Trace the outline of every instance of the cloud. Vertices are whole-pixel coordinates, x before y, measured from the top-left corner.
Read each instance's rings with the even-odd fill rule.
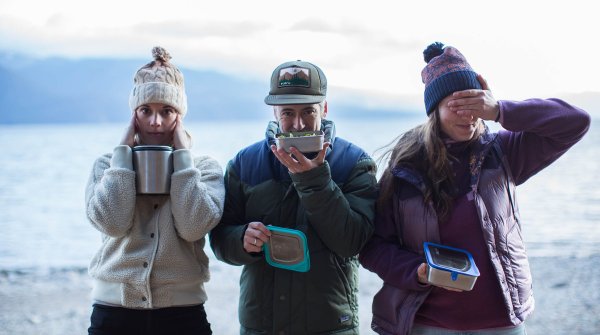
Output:
[[[582,61],[581,50],[587,48],[586,55],[597,55],[600,44],[588,42],[595,40],[594,12],[588,3],[577,0],[564,8],[546,6],[544,15],[540,16],[535,5],[514,0],[494,8],[494,14],[510,24],[498,24],[489,21],[487,13],[476,0],[470,0],[461,6],[442,1],[407,4],[398,12],[394,1],[383,1],[376,5],[354,6],[334,1],[308,0],[304,8],[318,8],[318,12],[298,9],[297,5],[268,0],[259,3],[246,1],[194,2],[187,0],[175,0],[167,6],[162,2],[150,1],[141,7],[123,0],[111,0],[96,4],[63,0],[35,3],[35,12],[27,0],[21,0],[3,6],[0,16],[0,50],[46,56],[147,58],[152,45],[162,45],[172,53],[179,64],[198,69],[209,69],[263,80],[278,63],[293,59],[309,60],[324,68],[332,84],[375,91],[421,93],[420,71],[424,65],[421,51],[435,39],[457,47],[468,57],[472,65],[486,76],[498,93],[506,90],[508,98],[522,98],[544,94],[598,90],[596,80],[600,68],[592,66],[590,61]],[[516,5],[521,9],[517,13],[513,9]]]
[[[411,51],[420,46],[421,42],[413,37],[407,36],[403,36],[403,34],[392,34],[394,31],[380,29],[378,25],[372,25],[368,26],[357,22],[356,20],[342,19],[337,22],[334,20],[323,20],[315,18],[308,18],[297,21],[285,30],[289,32],[314,34],[316,39],[322,34],[337,35],[335,38],[339,38],[338,45],[340,45],[344,42],[352,44],[352,47],[357,49],[374,48],[385,50],[402,51]]]
[[[135,34],[146,35],[152,35],[177,38],[232,38],[236,39],[246,37],[265,32],[270,29],[270,25],[266,23],[260,22],[244,21],[240,22],[222,21],[218,21],[195,23],[197,22],[168,20],[160,22],[143,22],[132,26],[131,32]]]
[[[337,33],[337,29],[333,26],[324,20],[313,18],[308,19],[304,19],[300,21],[294,23],[286,30],[294,32],[303,32],[324,33]]]

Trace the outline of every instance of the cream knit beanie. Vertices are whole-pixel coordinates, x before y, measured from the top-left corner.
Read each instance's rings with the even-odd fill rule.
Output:
[[[162,103],[173,107],[184,117],[187,111],[187,99],[185,91],[183,74],[177,67],[169,62],[172,57],[163,47],[153,47],[152,52],[154,60],[144,66],[137,71],[134,77],[134,85],[129,98],[129,104],[132,111],[141,105],[151,103]]]

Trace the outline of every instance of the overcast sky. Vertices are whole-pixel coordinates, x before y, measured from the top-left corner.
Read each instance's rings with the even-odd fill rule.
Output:
[[[193,0],[144,1],[114,0],[93,1],[79,0],[32,1],[28,0],[0,0],[0,51],[19,52],[40,56],[97,57],[134,57],[150,60],[151,46],[162,45],[173,55],[173,62],[179,66],[200,69],[209,69],[267,82],[274,67],[285,61],[299,59],[310,61],[320,66],[326,73],[330,86],[356,90],[369,95],[374,102],[389,98],[398,98],[408,95],[422,96],[423,88],[420,73],[425,64],[421,52],[431,42],[438,41],[457,47],[467,58],[474,69],[485,76],[498,99],[519,99],[531,97],[550,97],[558,94],[600,91],[600,40],[600,24],[592,1],[575,0],[563,1],[537,1],[517,0],[491,1],[385,1],[369,0],[353,1],[215,0],[211,1]]]

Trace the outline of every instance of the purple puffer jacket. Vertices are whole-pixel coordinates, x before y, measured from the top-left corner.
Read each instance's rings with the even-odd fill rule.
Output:
[[[589,127],[590,117],[586,112],[557,99],[542,100],[534,99],[520,102],[500,101],[501,124],[505,129],[496,134],[487,133],[481,137],[478,146],[482,164],[476,176],[472,193],[490,257],[503,294],[507,314],[514,325],[519,324],[533,311],[534,303],[531,286],[531,274],[522,235],[518,211],[515,201],[515,186],[520,184],[553,162],[584,136]],[[374,296],[372,329],[381,334],[409,334],[412,328],[415,314],[429,293],[430,287],[417,282],[417,267],[424,262],[423,241],[440,242],[437,216],[431,204],[424,204],[421,192],[403,192],[401,185],[383,208],[378,209],[375,234],[358,257],[365,268],[378,274],[384,281],[383,288]],[[424,187],[422,176],[415,171],[398,168],[393,170],[395,177],[401,180],[400,185],[410,184],[420,190]],[[495,160],[500,164],[489,164],[488,160]]]

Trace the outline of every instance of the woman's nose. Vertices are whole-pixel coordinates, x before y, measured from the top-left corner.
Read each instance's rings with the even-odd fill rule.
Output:
[[[158,127],[161,125],[162,121],[162,116],[161,118],[160,114],[156,113],[151,119],[151,126]]]

